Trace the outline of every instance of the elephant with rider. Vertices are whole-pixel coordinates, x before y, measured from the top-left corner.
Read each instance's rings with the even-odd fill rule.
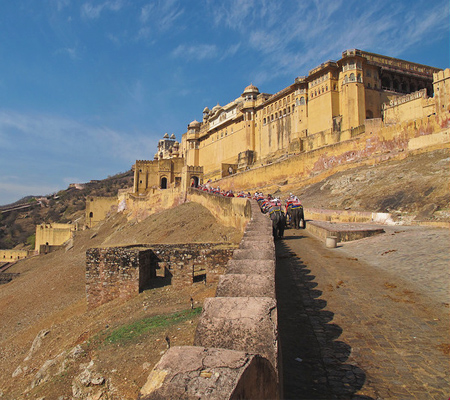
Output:
[[[287,213],[289,216],[290,224],[292,228],[299,229],[300,227],[300,221],[302,221],[302,228],[305,229],[306,227],[306,222],[305,222],[303,206],[300,204],[293,203],[288,205],[287,209]]]
[[[286,217],[281,207],[282,206],[274,206],[270,208],[269,215],[272,222],[273,234],[275,240],[283,237],[286,224]]]

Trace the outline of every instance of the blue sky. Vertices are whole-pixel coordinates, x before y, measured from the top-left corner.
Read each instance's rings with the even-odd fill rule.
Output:
[[[203,108],[226,103],[238,97],[251,82],[265,93],[274,93],[291,84],[297,76],[307,75],[309,70],[329,59],[338,60],[343,50],[355,48],[442,68],[449,68],[449,0],[379,0],[375,1],[347,0],[105,0],[95,1],[73,0],[2,0],[0,6],[0,205],[13,202],[26,195],[48,194],[67,187],[71,183],[100,179],[129,170],[136,159],[152,159],[159,139],[166,133],[174,133],[179,141],[192,119],[201,120]]]

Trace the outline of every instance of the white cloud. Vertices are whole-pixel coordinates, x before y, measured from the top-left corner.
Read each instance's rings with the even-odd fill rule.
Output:
[[[123,6],[122,0],[109,0],[95,6],[90,3],[84,3],[81,7],[81,15],[86,18],[91,19],[95,19],[99,18],[103,10],[107,10],[116,12],[120,10]]]
[[[184,13],[184,9],[178,0],[157,0],[143,6],[140,11],[139,20],[141,24],[137,38],[140,39],[145,39],[149,37],[152,31],[160,32],[166,32],[174,27]],[[183,26],[178,26],[177,29],[183,29]]]
[[[59,158],[77,154],[84,156],[94,153],[98,157],[114,157],[125,161],[134,160],[136,156],[144,157],[142,153],[152,154],[155,145],[147,136],[134,134],[131,138],[129,133],[119,132],[103,126],[94,126],[78,122],[71,119],[56,116],[27,114],[2,110],[0,114],[0,141],[10,151],[23,149],[22,154],[30,150],[36,151],[29,157],[32,158],[40,152],[52,155]],[[133,89],[135,96],[140,96],[140,84],[138,81]],[[97,149],[101,149],[101,154],[96,153]]]
[[[60,54],[67,55],[70,59],[75,60],[79,60],[80,58],[79,53],[77,48],[75,47],[69,48],[71,47],[67,47],[65,48],[61,48],[57,50],[56,50],[55,54]]]
[[[218,50],[216,45],[202,44],[192,45],[191,46],[185,45],[180,45],[173,50],[172,55],[177,58],[182,58],[186,60],[201,60],[215,58],[218,56]]]
[[[243,44],[239,51],[247,50],[257,52],[262,60],[248,73],[264,80],[283,75],[294,75],[306,74],[307,70],[330,58],[339,58],[342,51],[352,47],[399,57],[406,51],[421,41],[434,39],[440,35],[448,33],[448,0],[439,0],[432,4],[423,0],[419,0],[412,3],[399,1],[393,3],[389,0],[380,0],[369,7],[364,3],[354,0],[347,1],[339,0],[320,0],[289,2],[281,2],[277,0],[232,0],[220,3],[210,0],[207,3],[211,18],[217,29],[229,29],[240,37],[239,41]]]

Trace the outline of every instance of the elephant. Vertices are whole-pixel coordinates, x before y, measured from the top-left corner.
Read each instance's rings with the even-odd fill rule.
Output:
[[[285,215],[282,210],[280,206],[276,206],[271,208],[269,212],[270,219],[272,220],[273,235],[275,240],[283,237],[286,224],[286,219]]]
[[[289,204],[287,211],[288,214],[290,219],[290,226],[296,229],[299,229],[300,225],[300,221],[302,221],[302,228],[305,229],[306,227],[306,222],[304,217],[304,213],[303,206],[299,204]]]

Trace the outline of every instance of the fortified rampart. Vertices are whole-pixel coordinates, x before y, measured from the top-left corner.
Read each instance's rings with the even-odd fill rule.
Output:
[[[187,192],[186,200],[195,202],[200,204],[209,210],[213,215],[217,219],[225,226],[232,226],[244,232],[244,229],[251,217],[251,210],[250,205],[246,199],[234,197],[226,197],[219,195],[212,195],[205,192],[190,188]]]
[[[239,249],[234,250],[233,257],[228,263],[226,273],[220,277],[215,298],[206,299],[194,339],[194,346],[174,347],[167,351],[148,376],[147,383],[142,387],[140,398],[145,400],[167,398],[205,398],[238,399],[248,398],[263,399],[277,399],[282,397],[280,382],[282,378],[278,338],[277,309],[275,294],[275,250],[270,220],[260,212],[259,207],[255,201],[246,200],[251,206],[251,219],[246,228]]]
[[[19,250],[9,249],[11,250],[0,250],[0,263],[3,262],[11,262],[20,260],[35,254],[35,251]]]
[[[158,280],[165,284],[170,284],[177,288],[188,286],[197,281],[217,282],[219,275],[224,273],[225,267],[233,252],[232,246],[222,243],[199,243],[193,244],[139,245],[115,247],[95,248],[88,249],[86,253],[86,291],[88,308],[92,309],[115,299],[129,299],[139,294],[142,290],[152,287]]]
[[[63,244],[69,240],[73,237],[73,232],[77,230],[77,226],[72,224],[48,223],[43,223],[45,224],[36,225],[36,229],[35,250],[40,252],[42,245],[44,249],[49,249],[50,247],[59,246]]]
[[[118,202],[116,197],[109,197],[89,196],[86,200],[85,220],[87,227],[91,228],[98,224],[101,221],[105,219],[108,214],[112,212],[117,211]]]
[[[439,148],[448,148],[450,143],[450,116],[442,116],[433,115],[420,119],[381,128],[380,124],[373,122],[347,140],[335,142],[331,136],[322,140],[327,144],[299,154],[288,156],[270,164],[263,165],[223,178],[219,182],[221,189],[238,191],[258,189],[262,187],[267,187],[269,183],[273,183],[275,189],[278,183],[285,183],[301,185],[315,182],[323,179],[327,176],[342,170],[350,169],[362,164],[374,164],[391,159],[404,159],[412,152],[423,152]]]

